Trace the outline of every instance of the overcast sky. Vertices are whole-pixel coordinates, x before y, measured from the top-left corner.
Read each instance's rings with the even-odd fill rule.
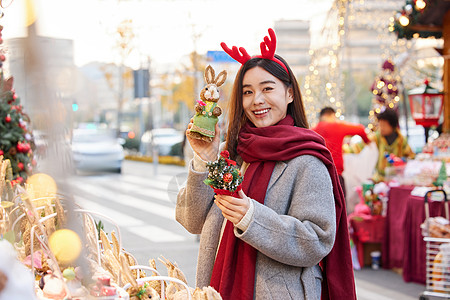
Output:
[[[154,64],[172,64],[178,62],[180,58],[194,49],[193,35],[197,35],[197,52],[204,53],[209,50],[221,50],[220,42],[224,41],[229,45],[244,46],[251,53],[258,51],[259,43],[267,33],[267,29],[273,26],[275,20],[286,19],[296,19],[311,20],[317,24],[321,24],[331,4],[332,0],[278,0],[274,1],[248,0],[130,0],[126,1],[108,0],[38,0],[37,10],[39,34],[54,37],[74,39],[75,64],[80,66],[92,61],[112,62],[117,61],[117,56],[114,52],[114,33],[119,23],[126,19],[132,19],[133,28],[135,35],[134,51],[125,63],[135,68],[143,57],[149,56]],[[5,39],[24,35],[24,0],[14,0],[12,4],[4,10],[5,16],[0,20],[0,24],[4,25],[3,35]]]

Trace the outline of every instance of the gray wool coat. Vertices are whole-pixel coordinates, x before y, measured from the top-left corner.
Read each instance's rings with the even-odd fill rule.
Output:
[[[242,232],[235,227],[234,235],[257,249],[255,284],[255,299],[320,299],[322,274],[318,264],[331,250],[335,241],[336,225],[335,206],[330,176],[324,164],[318,159],[309,155],[303,155],[288,161],[277,161],[269,183],[264,205],[252,200],[255,208],[253,217],[246,231]],[[201,234],[196,277],[196,286],[201,287],[209,285],[224,219],[219,208],[213,202],[214,190],[203,183],[207,176],[208,172],[195,172],[191,162],[186,186],[180,190],[177,201],[176,212],[176,220],[192,234]]]

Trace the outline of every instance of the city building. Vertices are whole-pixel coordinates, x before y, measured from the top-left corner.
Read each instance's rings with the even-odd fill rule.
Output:
[[[274,25],[274,29],[277,35],[277,50],[276,52],[286,60],[294,73],[301,82],[308,72],[308,68],[310,63],[310,57],[309,53],[311,40],[310,35],[310,22],[302,20],[277,20]]]

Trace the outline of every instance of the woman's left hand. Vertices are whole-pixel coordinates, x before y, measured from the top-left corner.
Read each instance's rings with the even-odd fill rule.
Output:
[[[221,211],[224,217],[235,225],[238,224],[247,212],[250,206],[250,198],[247,197],[241,189],[239,193],[240,198],[224,195],[216,195],[214,201]]]

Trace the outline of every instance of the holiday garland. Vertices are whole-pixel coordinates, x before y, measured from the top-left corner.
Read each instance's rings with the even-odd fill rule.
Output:
[[[399,39],[404,38],[409,39],[421,37],[422,38],[426,38],[430,37],[441,38],[442,36],[442,31],[438,30],[434,31],[422,30],[417,30],[413,25],[419,25],[420,18],[424,12],[430,9],[439,1],[435,0],[407,0],[405,4],[399,12],[398,10],[392,19],[391,17],[391,23],[389,27],[389,30],[396,33]]]
[[[231,195],[241,189],[241,185],[243,178],[240,171],[236,166],[236,162],[230,159],[229,158],[229,152],[225,150],[221,152],[218,160],[211,162],[207,162],[207,167],[209,171],[208,177],[204,181],[205,184],[213,188],[217,194],[226,194]]]

